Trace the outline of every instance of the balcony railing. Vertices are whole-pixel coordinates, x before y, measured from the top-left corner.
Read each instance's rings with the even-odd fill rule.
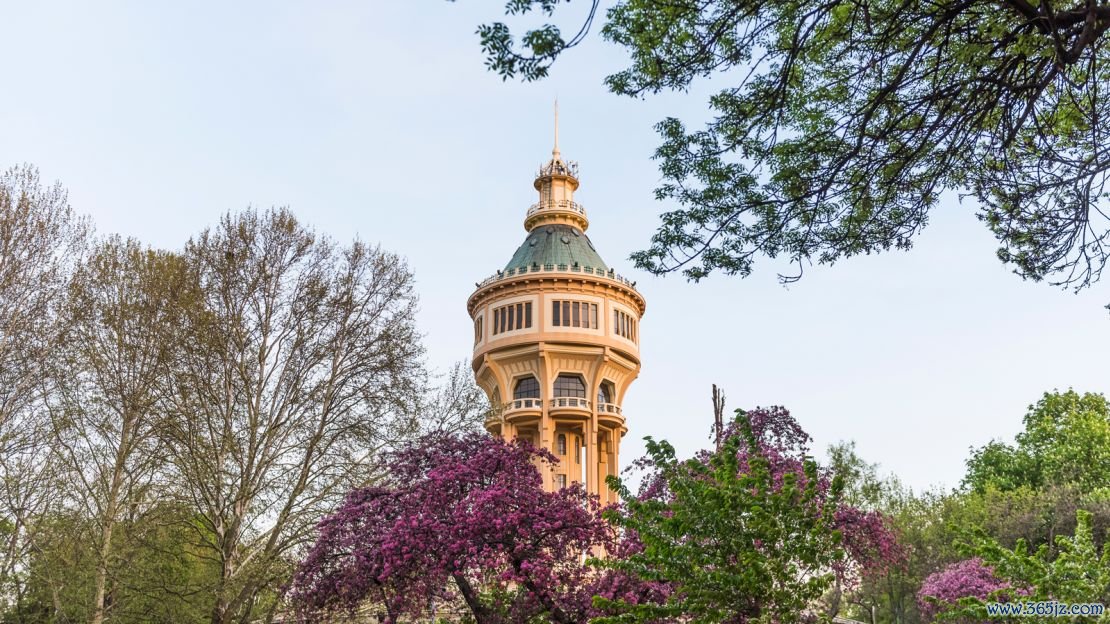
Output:
[[[540,166],[539,170],[536,176],[538,178],[556,175],[568,175],[577,179],[579,175],[579,167],[577,162],[573,161],[564,161],[560,160],[553,160]]]
[[[567,407],[590,410],[590,401],[584,398],[568,397],[559,397],[550,399],[550,408],[562,408]]]
[[[516,399],[505,404],[505,412],[511,412],[521,410],[540,410],[542,407],[542,403],[541,399],[535,398],[524,398],[522,399]]]
[[[612,403],[599,403],[597,407],[599,413],[612,413],[620,415],[622,413],[619,405]]]
[[[492,283],[522,275],[538,273],[577,273],[597,276],[618,282],[631,289],[636,290],[636,283],[618,274],[612,269],[595,268],[587,266],[560,264],[547,264],[541,265],[537,263],[528,266],[524,266],[502,270],[475,284],[476,288],[482,288]]]
[[[528,210],[526,216],[531,216],[541,211],[554,210],[572,211],[584,215],[586,214],[584,207],[579,203],[569,200],[549,200],[533,204]]]

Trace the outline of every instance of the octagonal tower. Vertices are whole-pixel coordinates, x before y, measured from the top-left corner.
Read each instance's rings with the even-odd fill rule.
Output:
[[[485,424],[489,433],[508,439],[523,437],[560,458],[559,466],[543,475],[548,490],[575,482],[584,482],[587,490],[605,501],[615,500],[604,483],[606,476],[618,474],[620,441],[628,429],[621,405],[628,388],[639,372],[639,325],[646,303],[632,282],[620,276],[602,260],[586,233],[589,223],[584,208],[573,199],[579,184],[577,163],[562,160],[558,145],[558,119],[556,110],[555,143],[551,160],[541,167],[533,183],[540,200],[526,211],[524,227],[528,234],[505,267],[477,285],[466,306],[474,324],[473,368],[478,384],[485,390],[496,410]]]

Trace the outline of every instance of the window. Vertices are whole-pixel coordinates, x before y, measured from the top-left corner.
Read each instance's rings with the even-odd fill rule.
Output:
[[[567,478],[565,474],[556,474],[556,484],[559,489],[565,489],[567,486]]]
[[[474,338],[475,344],[479,343],[482,339],[483,317],[479,316],[476,319],[474,323]]]
[[[554,397],[570,397],[585,398],[586,394],[586,390],[585,385],[581,377],[574,375],[561,374],[556,378],[554,388]]]
[[[532,326],[532,302],[522,302],[499,307],[493,311],[494,321],[493,334],[495,335],[503,332],[528,328]]]
[[[567,453],[567,439],[565,434],[559,434],[557,440],[557,454],[564,457]]]
[[[633,317],[619,310],[614,310],[613,330],[616,334],[634,342],[636,341],[636,322]]]
[[[534,377],[528,376],[517,381],[513,396],[514,399],[536,398],[540,398],[540,390],[538,382]]]
[[[598,388],[597,403],[602,404],[612,403],[612,391],[609,382],[602,382]]]
[[[581,446],[578,444],[576,439],[575,450],[575,463],[580,465],[581,461]]]
[[[590,329],[597,329],[598,308],[597,304],[585,302],[565,301],[553,301],[552,310],[552,326],[573,327],[578,327]]]

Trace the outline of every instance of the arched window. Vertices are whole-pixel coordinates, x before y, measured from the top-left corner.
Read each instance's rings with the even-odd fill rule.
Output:
[[[561,374],[555,379],[554,390],[554,397],[570,397],[585,398],[586,394],[586,389],[582,378],[576,375]]]
[[[602,382],[598,388],[597,403],[600,404],[612,403],[612,390],[610,382]]]
[[[561,456],[565,456],[567,451],[567,439],[565,434],[559,434],[557,440],[557,454]]]
[[[538,382],[534,377],[530,376],[518,380],[515,387],[513,399],[540,398],[540,390]]]

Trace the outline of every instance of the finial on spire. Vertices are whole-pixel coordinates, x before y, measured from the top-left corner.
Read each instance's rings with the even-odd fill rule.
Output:
[[[552,153],[553,157],[557,159],[560,155],[558,143],[558,101],[556,96],[554,103],[554,147]]]

